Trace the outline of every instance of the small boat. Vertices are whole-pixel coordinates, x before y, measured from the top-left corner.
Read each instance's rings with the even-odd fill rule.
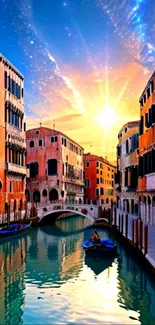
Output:
[[[109,257],[116,256],[117,254],[117,244],[112,241],[113,240],[100,239],[100,241],[99,243],[95,243],[90,239],[91,240],[84,241],[82,245],[83,250],[84,249],[86,256],[93,257]]]
[[[31,224],[31,222],[28,224],[25,223],[21,224],[22,225],[22,229],[21,227],[20,229],[20,224],[18,223],[10,225],[10,227],[9,228],[1,229],[0,232],[0,239],[3,238],[11,236],[17,235],[24,232],[30,228]]]

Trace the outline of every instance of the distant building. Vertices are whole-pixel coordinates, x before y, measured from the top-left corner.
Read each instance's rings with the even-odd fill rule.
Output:
[[[85,199],[86,203],[95,203],[96,205],[97,201],[100,205],[104,205],[111,206],[111,205],[115,199],[114,192],[114,175],[116,171],[116,166],[112,165],[110,162],[103,158],[93,154],[87,153],[88,154],[84,154],[84,161],[85,183]]]
[[[121,129],[118,135],[117,156],[117,171],[115,177],[115,190],[117,205],[117,224],[121,225],[123,230],[123,224],[125,224],[125,219],[128,214],[138,216],[138,196],[137,192],[138,180],[138,155],[139,133],[139,121],[132,121],[134,122],[129,122],[124,125]]]
[[[84,190],[83,169],[83,148],[78,144],[62,133],[52,129],[40,126],[39,128],[31,129],[26,132],[27,152],[27,166],[29,170],[29,178],[27,182],[27,191],[26,189],[27,200],[32,202],[36,201],[41,203],[50,202],[54,203],[59,200],[67,202],[83,203]]]
[[[1,215],[0,222],[2,221],[2,217],[7,211],[8,207],[10,207],[10,212],[15,214],[15,211],[22,210],[24,209],[25,199],[26,166],[25,164],[26,148],[24,114],[24,79],[20,72],[6,59],[0,53],[0,217]]]
[[[155,71],[147,83],[147,84],[140,98],[140,126],[139,149],[139,169],[138,190],[140,205],[140,216],[144,222],[155,225]]]

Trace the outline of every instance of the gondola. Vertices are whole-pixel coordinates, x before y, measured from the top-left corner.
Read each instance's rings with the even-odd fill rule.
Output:
[[[100,258],[116,256],[117,254],[117,244],[110,240],[101,239],[99,243],[95,243],[90,239],[91,240],[84,241],[82,245],[82,247],[86,255],[86,256],[91,257]]]
[[[30,228],[31,224],[31,222],[29,223],[25,223],[21,224],[22,228],[20,228],[20,224],[18,223],[10,225],[10,227],[9,228],[1,229],[0,232],[0,239],[3,238],[8,237],[12,236],[11,237],[22,233],[26,231]]]

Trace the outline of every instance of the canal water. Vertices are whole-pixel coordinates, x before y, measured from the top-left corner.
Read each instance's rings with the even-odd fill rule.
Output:
[[[18,325],[23,324],[125,324],[155,324],[155,285],[149,276],[140,266],[132,254],[126,251],[123,247],[119,245],[119,257],[112,260],[96,260],[86,259],[81,247],[83,241],[89,238],[93,229],[86,229],[80,232],[79,229],[87,223],[80,216],[73,219],[59,220],[54,227],[51,225],[40,228],[33,228],[22,236],[4,243],[0,245],[0,324]],[[99,231],[100,237],[109,238],[109,233],[103,230]]]

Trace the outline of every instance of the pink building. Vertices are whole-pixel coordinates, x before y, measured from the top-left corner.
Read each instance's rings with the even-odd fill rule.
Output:
[[[39,128],[31,129],[26,132],[27,152],[27,166],[29,170],[29,177],[27,183],[27,188],[26,193],[27,197],[27,201],[34,202],[34,201],[41,202],[54,202],[58,200],[62,200],[70,202],[82,203],[84,194],[83,167],[83,148],[75,142],[62,133],[61,132],[40,126]]]

